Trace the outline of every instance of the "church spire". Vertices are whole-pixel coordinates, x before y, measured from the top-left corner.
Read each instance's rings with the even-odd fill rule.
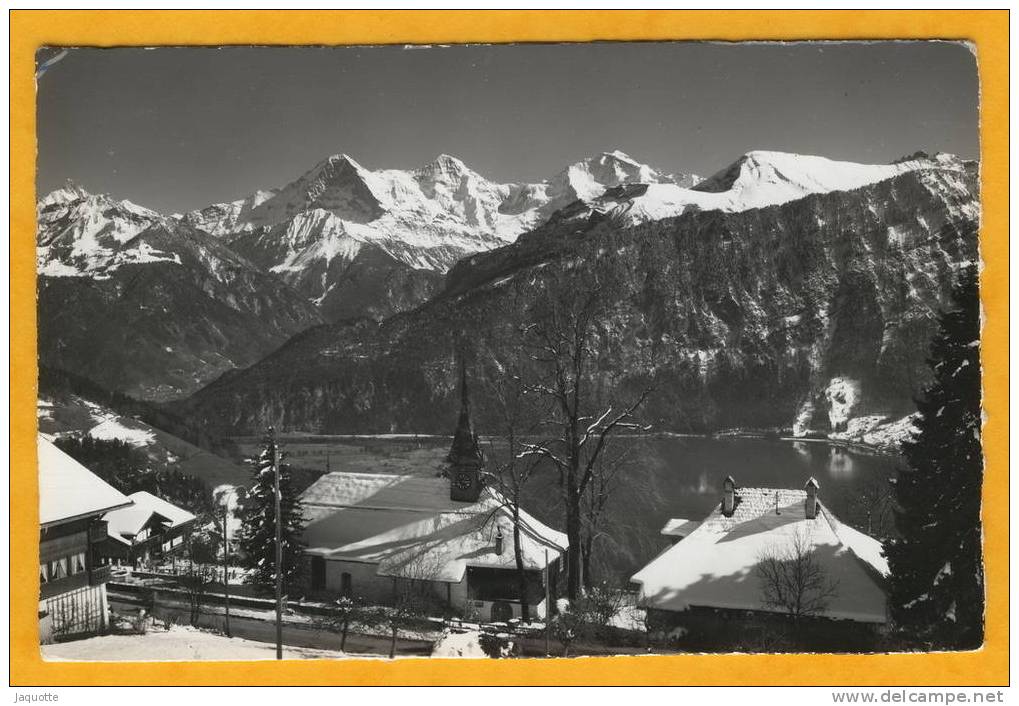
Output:
[[[465,357],[461,354],[460,365],[461,369],[460,382],[461,408],[451,447],[447,458],[450,464],[449,475],[451,482],[450,494],[452,499],[462,501],[474,502],[479,498],[481,487],[481,470],[484,464],[484,457],[476,435],[473,430],[471,422],[469,397]]]
[[[460,387],[461,407],[452,445],[447,459],[455,465],[472,465],[481,466],[483,462],[483,456],[471,423],[470,405],[467,374],[465,359],[461,355],[460,368]]]

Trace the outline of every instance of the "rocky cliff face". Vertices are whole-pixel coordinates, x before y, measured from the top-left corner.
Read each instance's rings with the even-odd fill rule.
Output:
[[[610,383],[618,388],[655,386],[645,413],[658,430],[707,431],[740,426],[832,430],[862,415],[902,415],[912,410],[911,398],[925,379],[924,359],[936,316],[960,267],[976,259],[979,212],[976,167],[955,161],[947,169],[928,161],[853,188],[816,193],[762,208],[704,210],[684,207],[678,216],[635,225],[620,210],[575,206],[508,246],[467,258],[449,272],[443,291],[419,309],[376,323],[329,325],[310,329],[249,369],[230,372],[177,407],[223,430],[251,432],[270,421],[286,428],[328,432],[441,432],[456,412],[453,342],[466,321],[500,322],[511,307],[533,307],[549,277],[576,277],[598,259],[615,270],[624,287],[603,326],[605,364],[620,373]],[[731,192],[742,171],[712,181]]]

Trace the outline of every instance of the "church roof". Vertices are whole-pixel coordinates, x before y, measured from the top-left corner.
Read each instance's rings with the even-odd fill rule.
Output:
[[[445,478],[337,472],[325,475],[306,490],[301,499],[308,522],[303,537],[308,555],[376,564],[378,575],[452,582],[462,581],[467,567],[515,568],[512,539],[512,520],[504,500],[494,489],[486,488],[476,503],[452,501],[449,497],[449,481]],[[525,567],[536,570],[544,567],[546,551],[550,562],[568,547],[565,535],[545,525],[522,510],[522,549]],[[500,531],[504,539],[502,553],[496,553],[496,538]]]
[[[837,582],[837,590],[822,614],[826,617],[880,623],[886,622],[886,599],[882,583],[889,570],[878,541],[843,524],[821,503],[816,519],[807,519],[805,509],[806,493],[802,490],[766,488],[737,488],[735,510],[730,518],[723,515],[719,506],[684,538],[658,556],[632,577],[641,587],[641,606],[680,612],[692,606],[747,610],[775,610],[762,604],[762,587],[754,569],[764,553],[779,553],[799,536],[804,538],[815,559],[830,579]]]
[[[396,510],[415,512],[454,511],[471,504],[450,500],[449,483],[447,479],[436,477],[345,472],[332,472],[322,476],[302,493],[302,502],[305,506],[338,507],[359,507],[367,509]]]

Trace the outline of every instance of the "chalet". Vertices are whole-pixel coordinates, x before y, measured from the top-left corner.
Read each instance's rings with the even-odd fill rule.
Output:
[[[99,565],[97,548],[106,538],[106,523],[102,518],[107,513],[130,505],[132,501],[45,439],[38,437],[40,544],[40,637],[42,641],[100,632],[108,626],[108,606],[105,584],[109,577],[109,568]]]
[[[100,561],[105,564],[125,564],[133,566],[166,557],[181,550],[196,521],[195,515],[145,491],[139,491],[128,496],[133,504],[110,512],[103,516],[108,528],[108,536],[99,547]]]
[[[843,632],[862,634],[882,628],[888,621],[884,580],[889,570],[878,541],[840,522],[820,501],[818,483],[811,477],[803,489],[740,488],[730,476],[723,483],[722,499],[706,518],[696,521],[680,518],[669,520],[661,532],[672,539],[674,543],[631,578],[639,587],[639,601],[661,625],[693,633],[728,632],[736,638],[775,626],[774,621],[788,621],[794,612],[775,600],[759,565],[770,558],[785,563],[796,557],[809,557],[817,585],[800,587],[804,603],[813,606],[808,615],[796,614],[802,624],[818,625],[818,633],[834,637]]]
[[[514,549],[513,519],[503,496],[484,483],[484,458],[471,427],[466,392],[445,473],[437,477],[337,472],[327,473],[306,490],[301,498],[307,523],[304,535],[311,592],[326,592],[385,602],[411,589],[447,608],[482,620],[503,621],[521,614],[521,604],[526,601],[532,617],[542,617],[546,614],[545,588],[555,600],[568,539],[521,510],[521,549],[527,576],[527,591],[521,595]]]

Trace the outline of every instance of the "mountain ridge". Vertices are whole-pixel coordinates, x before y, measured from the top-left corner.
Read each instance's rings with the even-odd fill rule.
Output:
[[[949,155],[914,154],[888,165],[863,165],[769,151],[752,151],[709,178],[683,187],[680,178],[664,175],[616,150],[575,162],[541,184],[492,185],[454,156],[442,155],[412,172],[367,170],[346,154],[320,161],[295,187],[264,191],[216,209],[230,224],[295,205],[276,224],[216,235],[196,226],[196,218],[175,218],[71,184],[40,198],[38,244],[41,361],[94,378],[102,384],[143,398],[163,400],[187,396],[226,371],[249,366],[301,330],[328,321],[368,318],[380,321],[435,300],[449,299],[511,273],[529,261],[534,264],[604,229],[628,230],[689,215],[754,213],[827,194],[855,203],[857,193],[911,174],[916,179],[967,180],[977,165]],[[490,228],[499,218],[536,219],[537,224],[506,243]],[[392,207],[409,193],[424,210],[393,215]],[[438,237],[425,226],[444,213],[454,224]],[[381,210],[388,214],[360,223],[337,216],[336,210],[363,221]],[[378,231],[378,220],[410,231]],[[978,219],[979,204],[970,201],[968,218]],[[546,218],[541,209],[556,207]],[[889,238],[909,239],[897,232]]]
[[[623,298],[604,324],[614,351],[606,369],[620,372],[612,386],[621,391],[650,383],[635,361],[652,350],[659,361],[649,374],[656,392],[647,409],[648,420],[659,430],[697,432],[740,427],[831,431],[864,415],[906,415],[925,379],[924,359],[938,308],[946,303],[957,271],[975,260],[979,207],[975,164],[963,169],[906,170],[889,179],[848,191],[821,193],[775,205],[734,212],[693,210],[665,219],[627,227],[603,213],[555,219],[510,245],[463,260],[449,274],[444,291],[417,308],[381,322],[327,324],[310,329],[252,367],[232,372],[173,406],[181,412],[233,432],[250,433],[269,421],[283,428],[327,433],[442,432],[435,424],[455,413],[456,370],[454,344],[470,321],[496,326],[514,306],[534,306],[549,277],[568,277],[604,257],[626,286]],[[834,409],[838,389],[856,389],[853,404]]]

